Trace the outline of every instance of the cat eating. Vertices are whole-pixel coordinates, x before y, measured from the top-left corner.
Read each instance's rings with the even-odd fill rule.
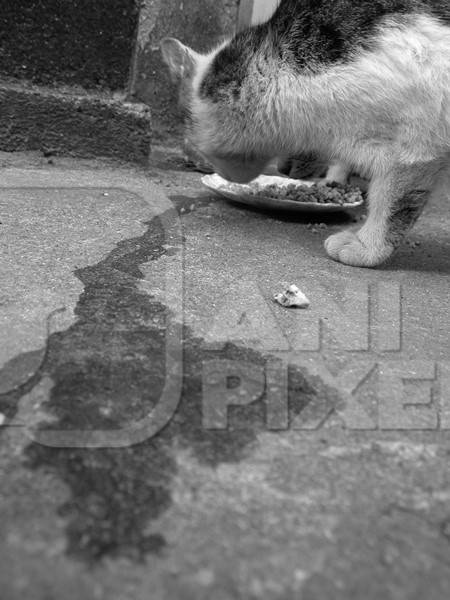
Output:
[[[245,29],[207,54],[199,54],[171,37],[162,41],[162,53],[174,80],[180,84],[180,101],[186,114],[188,140],[222,177],[240,183],[248,182],[260,174],[274,157],[304,154],[322,157],[341,177],[353,170],[370,180],[368,196],[369,212],[367,220],[357,232],[348,230],[330,236],[325,243],[326,252],[333,259],[349,265],[367,267],[379,266],[397,249],[450,166],[450,8],[447,0],[282,0],[272,18],[266,23]]]

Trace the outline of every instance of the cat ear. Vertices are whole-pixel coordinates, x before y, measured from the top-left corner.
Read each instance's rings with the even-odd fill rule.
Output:
[[[195,68],[197,53],[174,38],[164,38],[161,43],[161,50],[164,61],[169,68],[172,77],[174,81],[187,77],[192,76]]]

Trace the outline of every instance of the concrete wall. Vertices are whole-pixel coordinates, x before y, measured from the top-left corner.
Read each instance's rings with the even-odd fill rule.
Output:
[[[69,96],[73,95],[76,104],[79,85],[91,92],[93,109],[100,106],[104,96],[106,103],[125,98],[130,102],[144,103],[152,109],[153,139],[166,140],[168,134],[181,132],[181,122],[177,105],[177,95],[161,57],[159,45],[164,36],[174,36],[198,50],[205,51],[225,37],[233,34],[237,23],[239,0],[0,0],[0,83],[11,84],[13,93],[8,98],[20,99],[16,89],[17,81],[26,90],[32,83],[42,87],[40,92],[35,85],[14,115],[14,122],[26,138],[26,130],[20,125],[20,115],[24,114],[23,106],[34,101],[42,114],[45,106],[53,107],[58,97],[49,99],[48,94],[55,90]],[[63,140],[70,111],[64,101],[63,117],[57,123]],[[5,129],[1,147],[10,147],[8,140],[8,123],[6,117],[2,121]],[[103,118],[106,113],[101,109],[98,114]],[[36,100],[40,93],[44,101]],[[23,148],[29,142],[23,138]]]
[[[0,0],[0,75],[29,80],[39,84],[76,84],[88,88],[123,89],[127,85],[137,26],[140,0]]]
[[[235,31],[237,21],[239,0],[143,0],[140,18],[139,31],[129,98],[144,102],[152,108],[154,132],[155,137],[164,137],[168,131],[178,130],[180,126],[175,89],[171,83],[166,67],[162,62],[159,46],[160,40],[167,36],[176,37],[200,51],[206,50],[223,38]]]
[[[62,93],[57,90],[37,86],[8,83],[0,84],[0,151],[40,151],[45,154],[87,157],[107,157],[132,162],[146,164],[150,153],[151,131],[151,112],[142,104],[126,103],[99,95],[86,93],[79,95]]]

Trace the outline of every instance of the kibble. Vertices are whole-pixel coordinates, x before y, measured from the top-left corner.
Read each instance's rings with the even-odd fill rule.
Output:
[[[298,185],[291,183],[286,186],[281,186],[276,184],[264,185],[253,183],[248,186],[250,195],[255,195],[298,202],[304,202],[322,204],[334,204],[343,205],[359,203],[364,199],[363,192],[356,186],[333,183],[322,185],[313,184],[312,186]]]

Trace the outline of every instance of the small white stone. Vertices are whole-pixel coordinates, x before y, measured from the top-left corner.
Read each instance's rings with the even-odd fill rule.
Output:
[[[283,292],[275,295],[274,300],[281,305],[288,308],[306,308],[310,306],[310,301],[302,291],[295,285],[289,285]]]

